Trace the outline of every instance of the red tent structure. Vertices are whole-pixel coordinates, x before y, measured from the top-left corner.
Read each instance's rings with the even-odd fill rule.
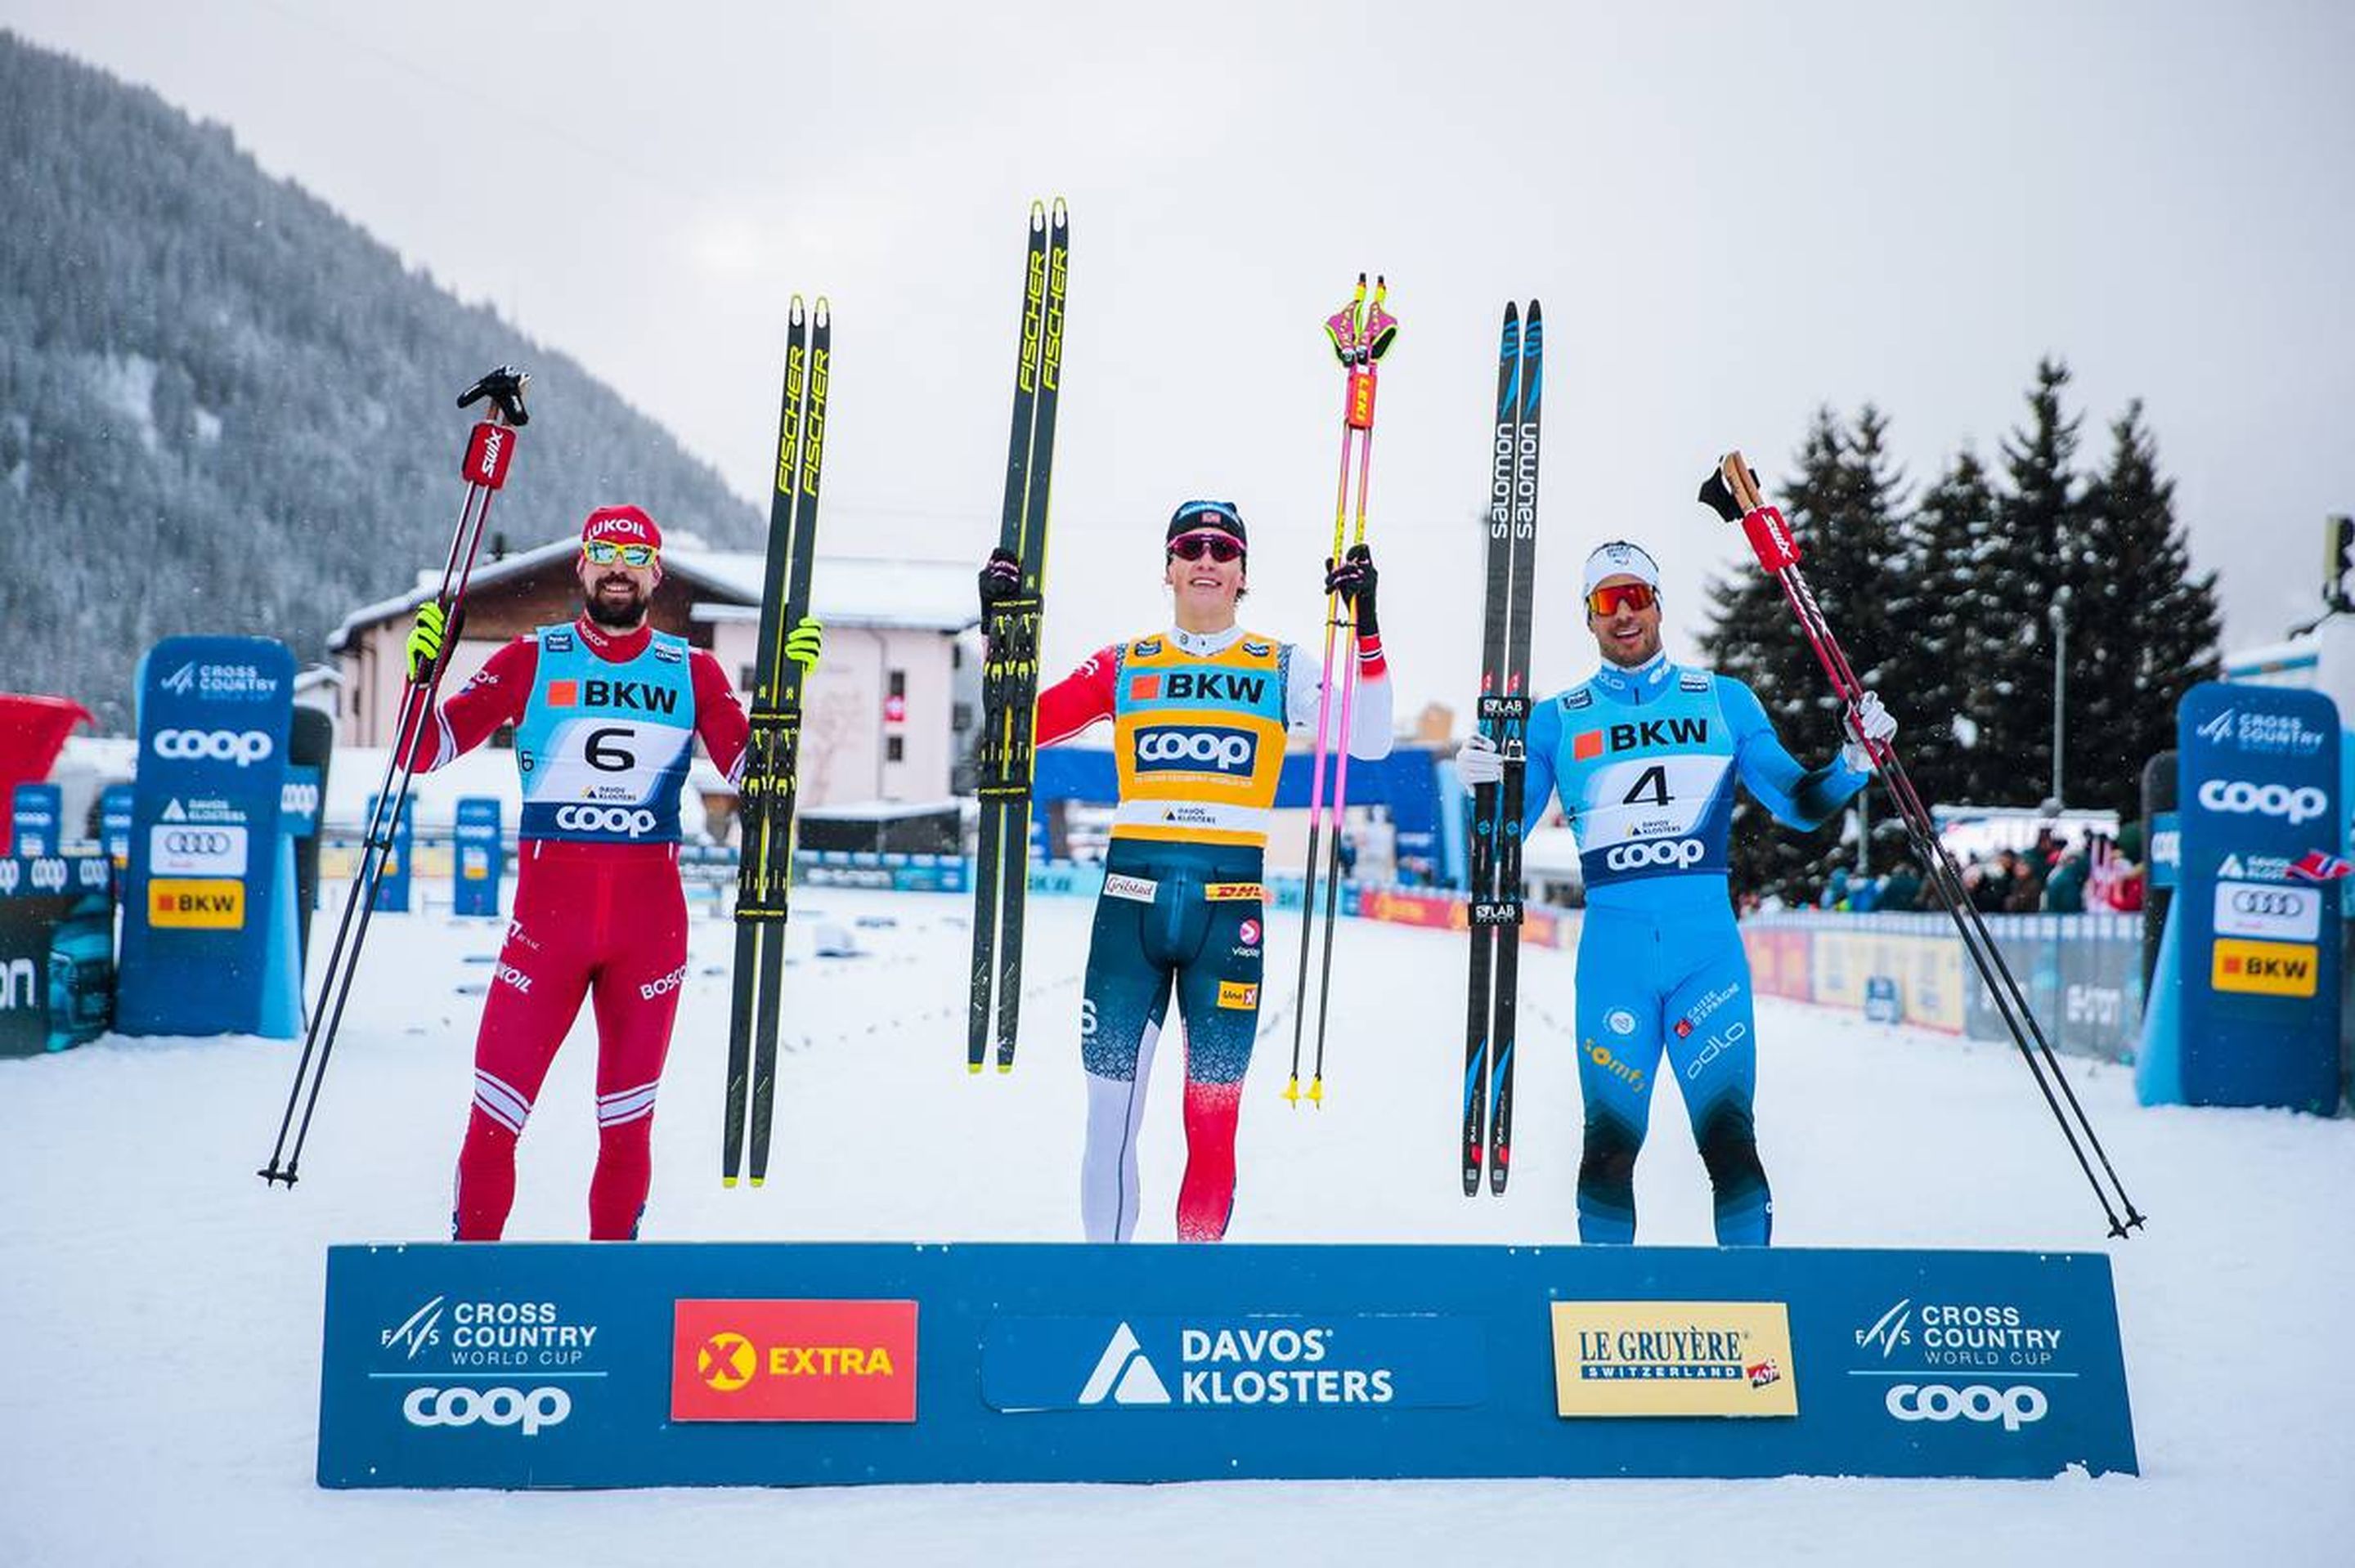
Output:
[[[80,704],[65,697],[0,693],[0,853],[14,853],[14,789],[17,783],[45,780],[71,730],[79,724],[93,722],[93,716]]]

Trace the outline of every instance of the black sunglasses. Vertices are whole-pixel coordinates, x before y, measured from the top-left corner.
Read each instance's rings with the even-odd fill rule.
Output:
[[[1231,563],[1245,555],[1243,546],[1225,535],[1204,531],[1182,535],[1168,546],[1168,555],[1188,561],[1199,561],[1206,556],[1219,564]]]

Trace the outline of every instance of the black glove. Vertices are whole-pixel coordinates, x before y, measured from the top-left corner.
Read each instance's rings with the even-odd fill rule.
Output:
[[[1379,575],[1367,545],[1351,546],[1338,564],[1327,560],[1326,592],[1339,594],[1354,609],[1356,629],[1360,637],[1377,633],[1376,594]]]
[[[986,620],[998,602],[1018,597],[1021,587],[1021,567],[1018,557],[1010,552],[1001,548],[994,550],[978,576],[978,593],[983,618]]]

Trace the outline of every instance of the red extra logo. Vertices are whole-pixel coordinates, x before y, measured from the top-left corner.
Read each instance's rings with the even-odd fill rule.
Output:
[[[769,1422],[913,1422],[916,1418],[917,1305],[913,1300],[678,1299],[675,1304],[671,1414],[675,1421]]]

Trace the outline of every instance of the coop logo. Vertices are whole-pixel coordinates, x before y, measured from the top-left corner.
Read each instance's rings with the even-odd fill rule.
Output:
[[[2329,809],[2328,793],[2316,786],[2292,787],[2277,783],[2258,784],[2243,780],[2211,779],[2202,781],[2197,792],[2199,802],[2207,809],[2229,814],[2252,814],[2286,819],[2293,827],[2322,816]]]
[[[775,1422],[912,1422],[916,1419],[917,1302],[890,1300],[679,1300],[675,1304],[671,1416],[677,1421]]]
[[[275,747],[272,736],[261,731],[202,730],[184,728],[167,728],[157,731],[151,747],[155,757],[169,760],[214,760],[233,762],[241,768],[271,757]]]
[[[1946,1423],[1961,1418],[1982,1424],[2000,1422],[2006,1431],[2017,1433],[2023,1426],[2042,1420],[2050,1406],[2044,1392],[2031,1385],[2015,1385],[1999,1390],[1988,1384],[1973,1384],[1959,1388],[1941,1383],[1921,1384],[1903,1383],[1891,1386],[1883,1401],[1888,1413],[1898,1421]]]
[[[569,805],[557,809],[554,818],[557,828],[568,832],[623,834],[634,838],[654,832],[657,824],[655,814],[649,810],[579,805]]]
[[[642,1000],[650,1001],[676,991],[683,984],[687,972],[687,965],[683,965],[653,981],[640,985],[639,990]]]
[[[68,864],[63,859],[43,857],[32,860],[27,873],[30,885],[35,890],[52,893],[65,891],[69,878]]]
[[[1255,734],[1229,727],[1164,727],[1141,730],[1135,741],[1135,757],[1138,773],[1207,773],[1222,776],[1249,772],[1256,761],[1258,743]]]
[[[535,1437],[544,1429],[562,1424],[573,1410],[571,1397],[560,1387],[538,1387],[527,1392],[508,1385],[481,1390],[462,1386],[438,1387],[424,1384],[411,1391],[402,1402],[402,1413],[410,1425],[420,1427],[464,1427],[480,1424],[496,1428],[519,1428],[525,1437]]]
[[[1630,871],[1655,868],[1685,869],[1696,864],[1704,857],[1705,848],[1700,838],[1688,838],[1630,842],[1612,846],[1604,854],[1604,864],[1613,871]]]

